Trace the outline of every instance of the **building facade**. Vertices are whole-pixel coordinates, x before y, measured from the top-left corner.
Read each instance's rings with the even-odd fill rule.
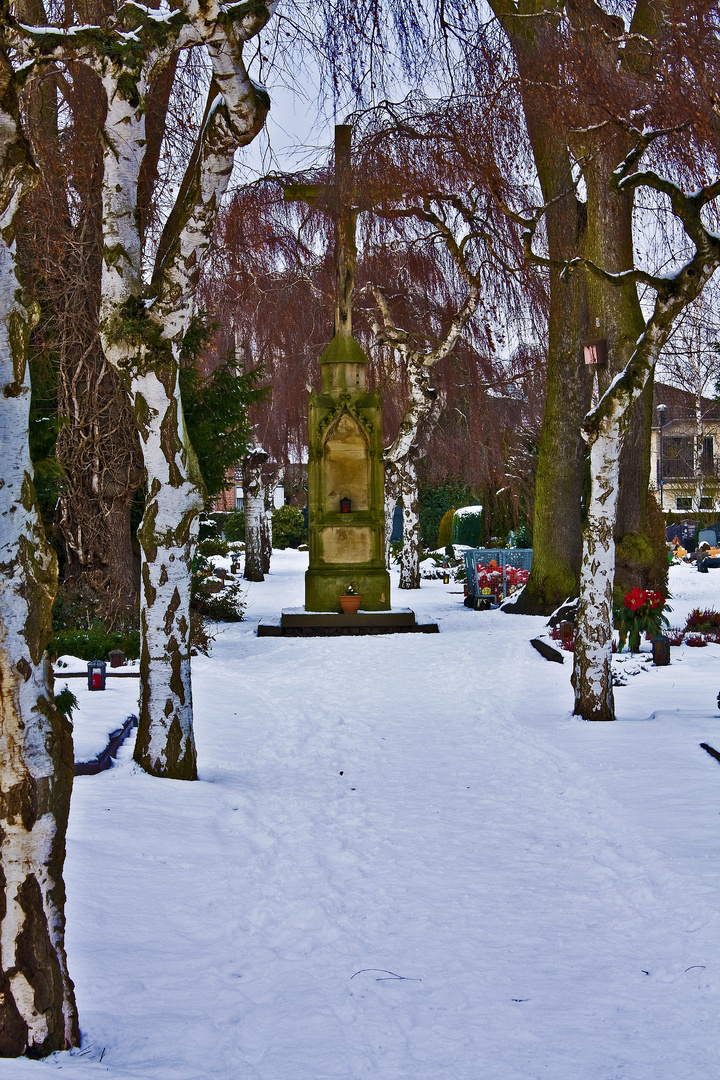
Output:
[[[665,512],[680,513],[712,512],[720,509],[720,401],[688,392],[666,384],[656,383],[654,388],[651,454],[650,487],[655,491],[661,507]]]

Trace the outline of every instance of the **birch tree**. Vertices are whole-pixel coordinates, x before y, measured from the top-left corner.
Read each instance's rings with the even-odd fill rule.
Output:
[[[94,69],[108,101],[103,130],[103,255],[100,330],[104,354],[121,376],[128,391],[140,436],[147,490],[145,513],[139,533],[142,552],[141,605],[141,697],[135,759],[152,774],[185,779],[196,778],[196,757],[192,725],[189,634],[190,562],[203,496],[201,477],[183,423],[178,381],[179,357],[184,336],[191,330],[196,284],[217,213],[231,173],[235,149],[249,142],[262,127],[269,104],[266,93],[252,82],[243,63],[243,45],[263,29],[277,3],[202,4],[191,1],[163,14],[130,2],[122,4],[104,25],[70,28],[21,28],[37,58],[62,63],[69,57]],[[138,196],[146,147],[145,115],[149,89],[166,68],[176,50],[203,45],[211,64],[212,80],[197,142],[160,242],[150,286],[143,279],[143,242]]]
[[[64,950],[64,889],[62,874],[65,852],[65,835],[73,776],[73,750],[70,724],[54,705],[52,674],[45,647],[51,633],[51,608],[57,585],[57,560],[46,542],[35,499],[28,445],[28,421],[30,397],[27,349],[35,312],[24,305],[16,272],[15,231],[19,204],[36,179],[27,143],[20,129],[16,81],[7,53],[7,3],[0,4],[0,370],[0,434],[3,474],[0,484],[0,866],[0,1057],[40,1056],[78,1044],[79,1036],[75,1002]]]
[[[575,713],[587,720],[613,720],[614,710],[611,675],[613,584],[615,553],[614,526],[617,503],[619,459],[635,403],[639,400],[679,316],[699,295],[720,264],[720,237],[704,225],[702,211],[720,195],[720,179],[688,195],[678,184],[650,169],[636,170],[642,154],[661,132],[635,132],[637,143],[612,176],[611,184],[618,193],[630,192],[642,186],[667,197],[695,252],[676,272],[662,275],[633,269],[615,274],[585,258],[572,261],[570,268],[579,267],[616,288],[625,288],[628,283],[642,283],[656,293],[653,308],[624,371],[619,374],[584,421],[583,434],[590,448],[591,492],[584,538],[573,684],[575,693]]]
[[[245,549],[244,576],[246,580],[259,582],[264,580],[263,541],[264,537],[266,512],[265,507],[265,486],[263,482],[263,468],[268,459],[268,453],[261,447],[256,445],[249,448],[249,452],[242,465],[245,524]]]
[[[422,348],[414,336],[396,325],[386,295],[378,286],[370,287],[382,319],[373,319],[372,326],[378,344],[391,346],[402,358],[408,389],[408,394],[399,429],[394,440],[385,450],[385,506],[386,542],[391,535],[395,506],[399,498],[402,507],[403,525],[403,543],[400,555],[400,589],[416,589],[420,587],[420,554],[418,477],[416,456],[420,437],[437,407],[437,394],[431,383],[431,373],[435,364],[449,355],[466,325],[476,311],[481,297],[481,275],[471,272],[466,255],[468,244],[473,238],[470,232],[458,242],[449,227],[427,200],[422,216],[440,233],[467,288],[467,294],[462,304],[452,318],[443,338],[434,348]]]

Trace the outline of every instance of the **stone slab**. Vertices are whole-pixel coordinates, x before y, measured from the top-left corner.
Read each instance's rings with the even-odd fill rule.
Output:
[[[312,637],[353,636],[407,633],[439,633],[438,623],[417,623],[413,612],[409,611],[411,619],[407,620],[408,609],[394,612],[369,612],[364,614],[368,617],[367,621],[357,615],[347,615],[327,613],[306,613],[318,620],[301,621],[296,618],[302,610],[293,613],[296,617],[287,625],[285,611],[282,619],[260,623],[257,630],[257,637]],[[399,614],[406,617],[401,621],[392,621],[390,617]]]
[[[411,609],[398,608],[387,611],[359,611],[355,614],[347,614],[331,612],[308,612],[302,608],[282,610],[281,624],[283,628],[307,626],[327,627],[360,626],[366,627],[375,626],[413,626],[416,622],[415,613]]]

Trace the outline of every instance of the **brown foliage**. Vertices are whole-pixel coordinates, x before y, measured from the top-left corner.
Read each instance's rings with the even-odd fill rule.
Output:
[[[45,354],[57,365],[59,431],[55,456],[65,472],[55,516],[55,530],[64,550],[64,577],[67,584],[95,595],[98,614],[110,628],[133,617],[137,599],[130,530],[130,506],[142,476],[137,438],[126,392],[103,355],[98,336],[98,311],[101,261],[101,156],[99,134],[104,105],[96,77],[81,65],[72,65],[64,75],[51,75],[28,91],[25,103],[41,180],[24,205],[24,227],[20,240],[26,283],[41,305],[41,319],[32,339],[32,348]],[[69,109],[61,124],[57,123],[61,108]],[[63,81],[63,107],[57,85],[61,77]]]

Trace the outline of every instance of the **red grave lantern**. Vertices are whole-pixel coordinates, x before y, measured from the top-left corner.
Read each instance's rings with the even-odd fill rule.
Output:
[[[340,510],[343,514],[351,512],[351,501],[349,497],[343,497],[340,501]]]

